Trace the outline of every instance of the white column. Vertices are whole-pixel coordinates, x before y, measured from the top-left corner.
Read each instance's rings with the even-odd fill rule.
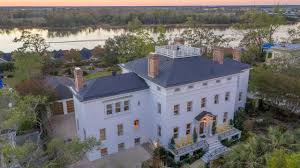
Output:
[[[67,107],[66,100],[63,100],[62,103],[63,103],[63,107],[64,115],[68,114],[67,109]]]

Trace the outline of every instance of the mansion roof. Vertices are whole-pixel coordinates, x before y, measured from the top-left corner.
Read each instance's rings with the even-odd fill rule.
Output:
[[[118,74],[110,76],[102,77],[86,81],[83,89],[79,91],[77,95],[76,93],[77,98],[81,101],[86,101],[98,98],[112,96],[116,95],[121,94],[148,89],[148,86],[143,79],[138,76],[134,73],[127,73],[123,74]]]
[[[216,63],[210,59],[203,56],[197,56],[181,58],[174,59],[164,56],[159,55],[159,74],[154,78],[148,76],[148,61],[147,57],[135,60],[121,65],[123,67],[135,73],[143,78],[147,79],[163,87],[167,87],[185,84],[212,79],[233,74],[239,73],[243,70],[251,68],[249,65],[234,60],[230,58],[224,58],[224,63],[220,64]]]

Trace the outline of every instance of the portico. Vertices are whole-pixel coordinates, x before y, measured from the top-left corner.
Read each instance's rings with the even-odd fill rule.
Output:
[[[214,135],[213,134],[213,130],[212,132],[213,126],[213,124],[216,120],[216,116],[209,112],[205,111],[204,111],[195,117],[195,127],[198,134],[200,138],[203,138]]]

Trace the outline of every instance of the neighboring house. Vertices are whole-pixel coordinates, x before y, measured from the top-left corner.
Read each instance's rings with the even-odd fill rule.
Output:
[[[88,48],[84,48],[80,51],[81,59],[82,60],[88,60],[92,57],[92,53],[91,50],[87,49]]]
[[[240,138],[240,130],[229,128],[229,124],[237,110],[245,107],[248,84],[250,66],[240,62],[240,51],[233,50],[233,59],[224,57],[224,49],[220,48],[214,50],[213,60],[201,55],[201,49],[186,46],[178,42],[173,45],[155,47],[155,53],[147,57],[139,59],[120,65],[124,74],[97,78],[92,80],[84,81],[81,68],[75,68],[75,85],[71,88],[74,95],[75,112],[77,135],[82,140],[88,137],[96,137],[102,144],[86,154],[89,159],[94,160],[140,144],[149,142],[155,146],[161,145],[170,151],[173,155],[175,160],[179,160],[186,156],[200,149],[205,150],[209,157],[225,152],[227,148],[220,144],[219,140],[235,138]],[[196,141],[192,140],[194,129],[198,137]],[[175,138],[175,147],[170,144],[172,138]],[[214,149],[210,148],[215,142],[218,142]],[[215,134],[214,123],[218,134]]]
[[[295,57],[295,59],[300,57],[300,44],[276,44],[274,45],[270,45],[265,49],[266,53],[266,63],[269,64],[275,59],[283,59],[288,58]],[[292,60],[294,60],[293,58]]]
[[[3,63],[12,61],[12,57],[11,53],[4,53],[0,55],[0,63]]]
[[[52,115],[58,115],[72,113],[74,112],[74,110],[73,95],[69,87],[73,86],[73,80],[67,77],[53,76],[49,76],[45,79],[47,86],[49,86],[54,91],[55,95],[54,94],[55,100],[50,105],[50,109],[52,113]]]

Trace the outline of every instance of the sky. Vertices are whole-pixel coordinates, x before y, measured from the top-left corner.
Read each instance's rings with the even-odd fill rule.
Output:
[[[300,5],[300,0],[0,0],[0,6],[177,6],[192,5],[190,6],[199,5],[268,5],[266,4],[272,5],[276,4],[287,5]]]

